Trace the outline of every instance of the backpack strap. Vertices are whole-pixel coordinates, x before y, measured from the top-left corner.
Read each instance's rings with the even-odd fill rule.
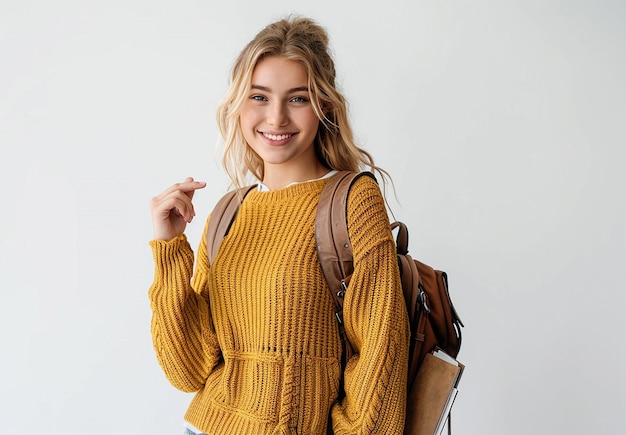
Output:
[[[258,186],[255,184],[231,191],[227,193],[220,199],[211,213],[207,230],[206,237],[207,252],[209,260],[209,264],[212,264],[216,256],[223,238],[227,235],[236,215],[240,205],[247,194]]]
[[[335,305],[335,315],[338,321],[340,335],[345,351],[342,359],[345,364],[354,352],[346,336],[343,321],[343,297],[353,271],[352,247],[349,239],[347,221],[347,200],[350,188],[360,176],[369,176],[375,180],[374,175],[370,172],[362,172],[340,171],[329,180],[322,191],[318,205],[315,226],[315,235],[319,260]]]
[[[425,332],[427,317],[430,313],[428,296],[423,287],[420,274],[415,261],[408,253],[408,246],[409,236],[407,227],[403,222],[396,221],[391,224],[391,231],[397,230],[396,241],[396,248],[404,298],[406,303],[409,316],[411,332],[410,355],[420,355],[425,339]],[[421,360],[418,358],[413,358],[409,362],[408,377],[409,387],[415,379]]]

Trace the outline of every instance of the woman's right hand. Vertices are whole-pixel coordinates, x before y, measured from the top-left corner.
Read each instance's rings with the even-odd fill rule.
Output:
[[[195,181],[192,177],[188,177],[183,182],[174,184],[157,196],[153,197],[150,202],[150,206],[152,218],[154,239],[168,241],[180,235],[184,232],[187,223],[190,223],[195,215],[192,199],[196,190],[206,187],[206,182]]]

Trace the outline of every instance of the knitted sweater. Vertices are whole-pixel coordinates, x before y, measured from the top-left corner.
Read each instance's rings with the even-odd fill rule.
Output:
[[[315,245],[314,224],[317,204],[326,179],[311,181],[268,192],[252,191],[244,200],[230,232],[224,239],[213,265],[208,264],[205,236],[201,240],[193,276],[194,254],[184,234],[169,241],[151,241],[155,265],[154,281],[149,291],[152,312],[152,336],[157,358],[170,382],[178,389],[196,393],[184,418],[207,434],[325,434],[331,416],[334,434],[403,433],[406,396],[406,374],[409,340],[408,321],[400,284],[394,244],[383,199],[377,183],[368,177],[360,177],[351,190],[348,199],[348,229],[354,253],[354,271],[344,303],[344,319],[347,333],[356,353],[345,369],[345,398],[338,404],[341,347],[332,300],[320,266]]]

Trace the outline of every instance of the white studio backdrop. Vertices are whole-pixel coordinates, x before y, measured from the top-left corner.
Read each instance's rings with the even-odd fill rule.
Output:
[[[412,255],[449,272],[453,300],[466,325],[460,359],[467,367],[453,412],[454,434],[625,434],[623,412],[626,407],[626,352],[623,342],[625,294],[625,148],[626,6],[620,1],[485,1],[393,0],[369,5],[363,2],[231,1],[0,1],[0,341],[1,345],[0,434],[181,434],[182,417],[191,396],[171,388],[158,366],[151,344],[147,292],[152,276],[148,199],[188,175],[207,181],[210,187],[196,195],[197,218],[187,229],[195,249],[206,215],[228,185],[219,163],[215,109],[226,88],[229,68],[242,46],[266,24],[291,12],[315,18],[328,29],[336,59],[339,84],[347,97],[357,138],[394,177],[399,202],[390,194],[393,212],[410,227]]]

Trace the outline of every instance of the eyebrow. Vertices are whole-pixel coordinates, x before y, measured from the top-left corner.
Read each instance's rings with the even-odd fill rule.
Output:
[[[300,92],[304,91],[305,92],[309,92],[309,91],[308,87],[304,86],[300,86],[302,87],[297,87],[289,89],[286,93],[288,94],[296,92]],[[260,90],[266,92],[271,92],[271,89],[267,87],[259,85],[252,84],[250,89],[255,89]]]

